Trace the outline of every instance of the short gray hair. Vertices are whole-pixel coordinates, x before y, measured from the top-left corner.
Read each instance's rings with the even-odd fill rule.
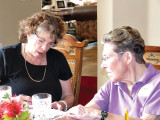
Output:
[[[121,28],[117,28],[113,30],[108,33],[103,35],[102,43],[104,44],[107,43],[111,43],[115,45],[114,51],[117,53],[129,51],[132,52],[136,60],[136,62],[140,63],[142,64],[146,62],[144,61],[143,57],[145,50],[145,43],[143,39],[138,31],[139,30],[134,29],[129,26],[122,26]]]

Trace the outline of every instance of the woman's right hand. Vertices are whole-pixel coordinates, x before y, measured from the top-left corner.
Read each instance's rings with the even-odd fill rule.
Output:
[[[100,110],[95,109],[93,108],[87,107],[80,105],[76,105],[78,106],[75,106],[68,110],[67,113],[68,118],[70,118],[74,120],[97,120],[101,118],[99,118],[100,114]]]

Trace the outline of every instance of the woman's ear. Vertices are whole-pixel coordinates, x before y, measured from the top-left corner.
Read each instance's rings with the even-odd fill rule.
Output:
[[[125,52],[123,55],[124,59],[127,64],[130,64],[133,59],[133,54],[130,52]]]

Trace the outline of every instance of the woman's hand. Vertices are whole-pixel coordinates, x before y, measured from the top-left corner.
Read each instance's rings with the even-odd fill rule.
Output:
[[[100,110],[99,110],[92,108],[87,107],[80,105],[76,105],[78,106],[73,107],[67,111],[67,113],[68,117],[76,120],[99,120],[100,118]]]
[[[63,111],[65,108],[66,107],[64,103],[59,101],[60,102],[57,101],[52,103],[52,108],[58,110]]]
[[[30,105],[32,105],[32,98],[30,96],[24,95],[20,95],[12,98],[15,99],[19,101],[23,104],[24,102]]]

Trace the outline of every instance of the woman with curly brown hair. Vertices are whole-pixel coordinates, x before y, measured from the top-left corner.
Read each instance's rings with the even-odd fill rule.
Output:
[[[70,68],[63,54],[57,51],[58,50],[51,49],[63,36],[66,32],[65,25],[62,20],[58,17],[49,14],[45,12],[39,12],[28,18],[20,21],[19,28],[19,37],[20,43],[14,45],[3,47],[0,51],[0,81],[1,79],[0,85],[8,85],[12,87],[13,94],[19,95],[21,100],[31,102],[31,96],[36,93],[50,93],[52,96],[52,107],[56,109],[62,110],[66,110],[66,109],[71,107],[74,101],[74,97],[71,88],[71,83],[70,79],[72,75]],[[25,94],[21,96],[20,94]]]

